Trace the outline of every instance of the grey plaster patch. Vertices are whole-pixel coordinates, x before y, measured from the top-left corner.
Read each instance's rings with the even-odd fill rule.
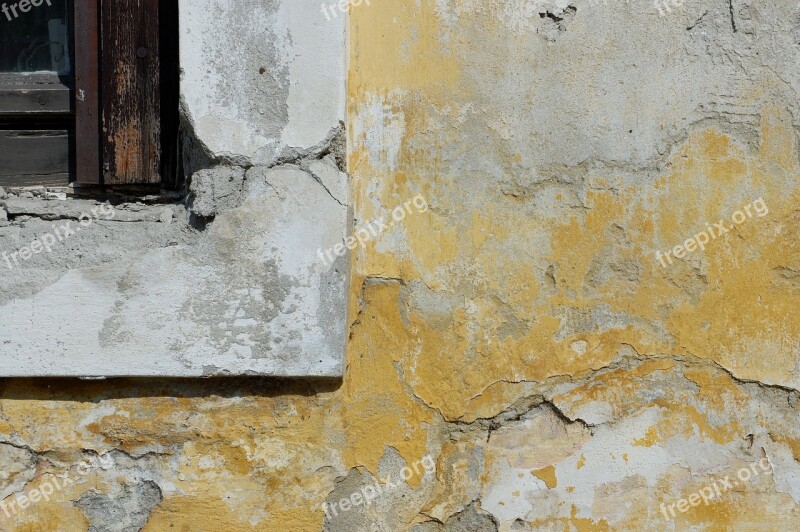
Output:
[[[219,213],[238,206],[245,174],[245,170],[239,167],[219,166],[209,169],[199,170],[192,175],[190,189],[191,210],[197,215],[203,217],[215,216]]]
[[[92,490],[83,495],[74,504],[84,512],[90,521],[89,532],[137,532],[143,528],[147,522],[151,512],[163,499],[161,491],[156,483],[151,481],[142,481],[135,484],[123,486],[118,494],[112,497],[106,494]]]
[[[341,530],[358,530],[366,519],[365,511],[369,511],[369,507],[363,499],[362,488],[367,485],[374,484],[375,480],[371,475],[363,473],[359,470],[354,468],[341,480],[337,482],[336,487],[326,499],[326,517],[323,526],[323,532],[337,532]],[[350,500],[354,493],[361,497],[361,503],[351,509],[343,510],[338,506],[341,500]]]
[[[446,522],[442,530],[444,532],[497,532],[498,525],[494,518],[489,514],[480,510],[474,502],[468,506],[465,510],[450,517]]]
[[[323,508],[326,512],[323,530],[327,532],[335,532],[351,530],[369,530],[373,532],[392,532],[403,529],[406,524],[411,521],[415,513],[414,507],[423,504],[433,487],[434,475],[430,474],[423,478],[421,487],[413,490],[401,477],[401,470],[407,465],[396,450],[390,446],[382,458],[378,474],[380,480],[367,471],[355,468],[351,469],[345,477],[337,481],[335,489],[326,499],[326,504]],[[350,501],[350,505],[342,508],[342,501]]]

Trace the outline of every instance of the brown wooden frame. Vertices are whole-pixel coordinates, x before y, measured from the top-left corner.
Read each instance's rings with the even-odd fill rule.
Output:
[[[75,151],[76,182],[80,184],[102,184],[100,151],[101,147],[100,132],[101,117],[100,100],[100,29],[99,7],[100,0],[74,0],[74,33],[75,109],[76,130]]]
[[[101,5],[102,35],[101,82],[102,90],[102,161],[104,184],[151,184],[160,182],[161,149],[160,144],[161,128],[159,18],[159,0],[102,0]]]

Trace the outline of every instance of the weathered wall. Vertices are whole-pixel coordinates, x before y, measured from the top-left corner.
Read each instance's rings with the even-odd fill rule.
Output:
[[[535,2],[488,0],[394,0],[363,5],[351,12],[348,136],[356,226],[383,216],[420,193],[430,208],[407,217],[354,253],[347,369],[342,383],[215,380],[205,382],[141,381],[77,384],[59,381],[5,381],[1,413],[5,493],[27,490],[69,470],[77,481],[14,517],[14,528],[74,530],[184,530],[369,530],[394,531],[792,529],[800,523],[800,430],[798,426],[798,260],[797,104],[800,7],[795,2],[724,0],[688,2],[661,17],[651,2]],[[664,268],[656,256],[762,197],[768,209]],[[420,467],[403,483],[348,511],[340,502],[388,475],[396,483],[403,467],[420,464],[427,456],[435,460],[435,475]],[[713,486],[723,489],[712,499],[681,512],[674,503]],[[75,466],[95,453],[109,453],[108,462],[80,477]],[[767,465],[746,481],[737,478],[743,467]],[[666,519],[660,504],[672,505],[677,517]]]

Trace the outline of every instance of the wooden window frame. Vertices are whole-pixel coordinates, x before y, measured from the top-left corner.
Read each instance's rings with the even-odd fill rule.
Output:
[[[74,98],[75,104],[75,128],[76,134],[74,158],[75,166],[75,182],[79,184],[102,184],[100,149],[101,144],[100,77],[100,22],[99,13],[101,0],[74,0],[74,55],[73,64],[75,84]]]
[[[155,185],[174,189],[179,183],[177,0],[74,0],[70,27],[73,82],[68,82],[52,74],[0,74],[0,186],[68,185],[93,186]]]

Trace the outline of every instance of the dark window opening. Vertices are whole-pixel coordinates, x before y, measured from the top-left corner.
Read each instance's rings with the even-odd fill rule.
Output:
[[[178,11],[176,0],[38,0],[24,3],[25,13],[16,2],[0,12],[0,186],[128,185],[178,186],[179,159],[178,100]]]

